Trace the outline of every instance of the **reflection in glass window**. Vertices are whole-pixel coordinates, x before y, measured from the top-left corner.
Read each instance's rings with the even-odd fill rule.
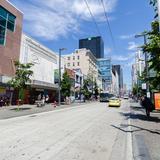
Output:
[[[9,31],[14,31],[14,24],[8,21],[7,25],[7,29],[11,30]]]
[[[6,29],[7,29],[13,32],[14,32],[15,28],[15,23],[16,17],[11,13],[1,6],[0,7],[0,45],[4,45],[5,39],[6,35],[5,37]]]
[[[0,15],[7,19],[7,15],[8,13],[1,5],[0,7]]]
[[[0,25],[4,27],[6,27],[6,19],[1,16],[0,17]]]
[[[5,39],[5,28],[1,26],[0,27],[0,45],[4,45]]]

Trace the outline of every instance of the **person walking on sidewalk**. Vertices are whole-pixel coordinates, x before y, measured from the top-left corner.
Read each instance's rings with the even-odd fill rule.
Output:
[[[145,108],[147,117],[149,118],[150,117],[150,113],[153,109],[153,105],[151,101],[148,97],[144,96],[142,96],[141,101],[141,105]]]

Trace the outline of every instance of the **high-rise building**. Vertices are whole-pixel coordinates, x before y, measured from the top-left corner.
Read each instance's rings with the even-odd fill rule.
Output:
[[[114,70],[116,70],[118,74],[118,79],[119,83],[118,81],[119,94],[121,95],[121,91],[123,90],[123,71],[120,65],[113,65],[112,68],[113,66]]]
[[[84,49],[76,49],[74,53],[67,55],[62,56],[65,58],[65,67],[71,69],[81,69],[82,72],[84,76],[93,75],[94,77],[98,77],[97,61],[95,57],[91,52],[90,50]]]
[[[79,49],[84,48],[88,49],[93,53],[96,58],[104,58],[104,44],[102,38],[99,36],[95,37],[91,37],[83,39],[80,39],[79,42]]]
[[[110,91],[112,78],[111,71],[112,67],[111,69],[111,60],[110,58],[106,59],[102,58],[101,59],[97,59],[97,63],[100,73],[101,79],[102,77],[102,82],[103,90],[105,90]]]

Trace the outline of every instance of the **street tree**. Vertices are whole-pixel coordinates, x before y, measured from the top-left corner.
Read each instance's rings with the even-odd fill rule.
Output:
[[[71,92],[71,81],[69,75],[68,76],[67,72],[64,72],[62,79],[61,86],[61,92],[62,94],[65,98],[70,96]]]
[[[85,79],[84,78],[83,86],[81,90],[81,92],[85,95],[86,99],[89,99],[92,93],[91,92],[89,89],[91,84],[91,79],[89,78]]]
[[[30,63],[23,64],[18,61],[15,61],[14,66],[15,64],[15,68],[16,70],[15,75],[8,83],[9,85],[18,91],[18,103],[20,99],[21,100],[23,101],[24,99],[24,90],[27,86],[27,83],[30,83],[31,79],[29,78],[32,76],[33,72],[31,69],[31,68],[33,65],[34,64]]]
[[[148,37],[148,43],[142,46],[143,51],[144,53],[146,52],[149,56],[148,55],[149,59],[148,62],[149,66],[149,70],[154,70],[156,74],[155,73],[155,77],[148,77],[148,79],[147,79],[154,88],[159,88],[160,82],[159,84],[160,80],[160,64],[159,66],[160,62],[160,37],[159,26],[159,22],[157,21],[155,21],[151,23],[152,28],[150,32],[149,30],[147,33]]]
[[[98,96],[99,94],[97,82],[95,80],[94,85],[94,90],[95,96]]]

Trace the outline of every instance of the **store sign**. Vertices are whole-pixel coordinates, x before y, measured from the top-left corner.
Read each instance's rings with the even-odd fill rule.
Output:
[[[146,90],[147,86],[146,88],[146,83],[142,83],[142,90]]]
[[[154,93],[155,109],[157,110],[160,110],[160,93]]]

